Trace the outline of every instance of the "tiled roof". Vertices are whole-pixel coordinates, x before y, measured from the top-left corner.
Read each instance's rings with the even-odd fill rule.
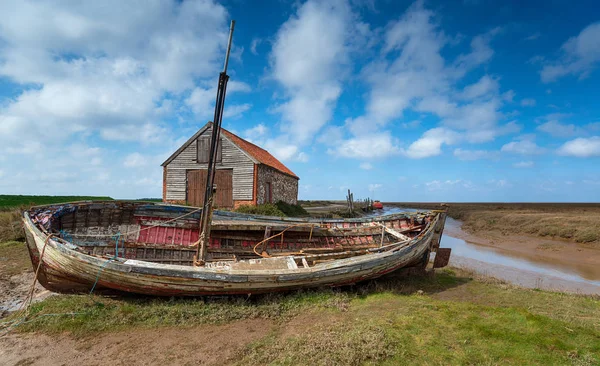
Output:
[[[225,129],[221,128],[221,132],[229,139],[235,144],[259,162],[275,169],[281,172],[296,178],[299,179],[299,177],[293,173],[293,172],[277,159],[273,156],[267,151],[249,142],[230,132]]]

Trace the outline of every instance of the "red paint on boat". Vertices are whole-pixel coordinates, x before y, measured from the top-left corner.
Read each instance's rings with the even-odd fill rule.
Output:
[[[373,208],[376,209],[383,209],[383,204],[379,201],[374,201],[373,204]]]

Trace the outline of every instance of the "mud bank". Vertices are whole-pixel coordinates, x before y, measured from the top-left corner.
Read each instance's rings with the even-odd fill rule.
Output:
[[[482,275],[495,277],[521,286],[556,291],[589,294],[600,294],[600,250],[562,241],[518,235],[503,235],[493,232],[484,232],[481,236],[467,233],[461,229],[461,222],[448,217],[442,242],[442,246],[453,248],[450,264],[456,267],[472,270]]]

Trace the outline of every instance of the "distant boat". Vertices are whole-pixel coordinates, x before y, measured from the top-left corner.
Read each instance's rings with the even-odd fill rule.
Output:
[[[375,200],[372,205],[374,209],[383,209],[383,205],[380,201],[376,200]]]
[[[194,263],[194,256],[198,248],[200,208],[133,201],[109,201],[105,202],[84,202],[34,207],[23,214],[27,244],[34,269],[39,267],[38,280],[47,289],[59,292],[80,292],[105,289],[165,296],[184,295],[188,296],[261,293],[319,286],[338,286],[375,278],[398,269],[410,267],[426,268],[431,252],[437,252],[435,267],[446,266],[450,250],[439,248],[446,215],[445,209],[420,213],[399,213],[383,216],[352,219],[301,219],[246,215],[214,210],[205,263]]]

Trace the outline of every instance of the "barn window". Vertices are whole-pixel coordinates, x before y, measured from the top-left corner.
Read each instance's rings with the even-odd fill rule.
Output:
[[[206,136],[207,137],[202,137],[198,138],[197,143],[197,163],[208,163],[209,159],[210,151],[210,137]],[[222,139],[220,139],[217,147],[217,151],[216,162],[219,163],[222,161]]]

